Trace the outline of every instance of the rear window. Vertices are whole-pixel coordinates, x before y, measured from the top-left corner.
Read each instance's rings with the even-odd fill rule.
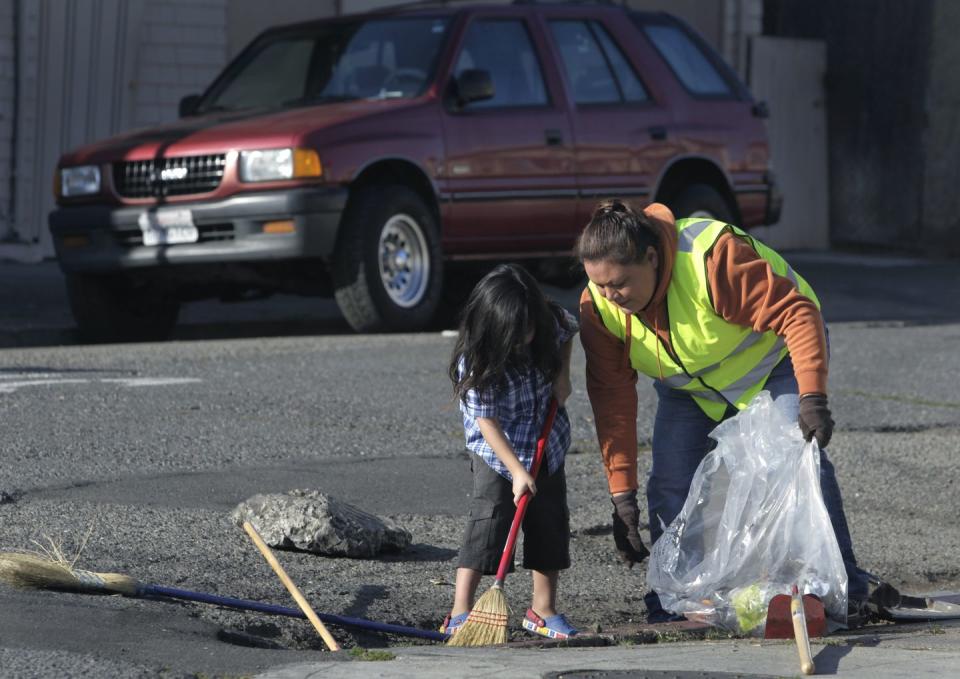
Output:
[[[648,24],[643,26],[644,31],[657,50],[667,62],[686,89],[696,96],[711,97],[734,97],[732,89],[716,67],[702,50],[687,33],[677,26],[661,24]]]

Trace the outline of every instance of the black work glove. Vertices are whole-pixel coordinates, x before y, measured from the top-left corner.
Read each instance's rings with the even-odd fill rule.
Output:
[[[809,441],[815,436],[821,450],[825,448],[830,441],[835,423],[831,417],[831,413],[827,404],[827,395],[819,393],[809,393],[801,396],[799,402],[799,425],[805,441]]]
[[[650,554],[639,536],[639,509],[637,503],[637,494],[635,490],[611,498],[614,506],[613,518],[613,534],[616,547],[620,557],[631,569],[635,563],[641,562]]]

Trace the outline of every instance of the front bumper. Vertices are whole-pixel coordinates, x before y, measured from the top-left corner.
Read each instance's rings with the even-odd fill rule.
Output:
[[[348,192],[344,187],[309,188],[241,194],[217,202],[178,202],[164,206],[190,210],[200,235],[198,242],[172,245],[144,246],[138,220],[147,207],[142,206],[68,205],[60,206],[49,214],[49,224],[61,270],[73,273],[105,273],[130,269],[195,264],[256,262],[304,258],[329,258],[333,251]],[[270,234],[263,232],[264,222],[293,220],[294,233]]]

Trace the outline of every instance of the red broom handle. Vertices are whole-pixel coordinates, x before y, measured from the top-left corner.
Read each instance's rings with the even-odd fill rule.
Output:
[[[495,583],[502,583],[505,577],[513,557],[513,553],[520,526],[528,504],[532,496],[527,491],[518,502],[516,512],[512,522],[506,545],[496,574]],[[531,475],[536,479],[544,456],[545,449],[558,407],[558,403],[555,398],[551,398],[550,407],[542,431],[538,440],[531,471]]]

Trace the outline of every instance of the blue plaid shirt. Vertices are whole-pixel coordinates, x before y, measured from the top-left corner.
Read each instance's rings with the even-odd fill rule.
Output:
[[[508,370],[502,388],[482,396],[472,389],[466,393],[466,401],[460,400],[467,449],[479,455],[488,466],[512,483],[512,476],[483,437],[476,418],[496,418],[519,460],[527,470],[531,470],[538,440],[547,414],[552,393],[552,385],[539,370],[532,367],[528,370]],[[559,408],[546,446],[544,462],[550,475],[562,466],[571,439],[570,424],[565,408]],[[578,324],[576,317],[562,309],[569,331],[556,322],[557,345],[562,346],[577,332]],[[457,376],[462,378],[465,371],[464,361],[461,357]]]

